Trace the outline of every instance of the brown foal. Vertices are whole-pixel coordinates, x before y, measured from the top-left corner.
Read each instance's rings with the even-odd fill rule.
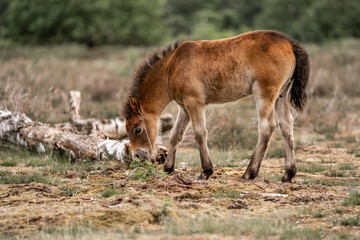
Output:
[[[256,103],[259,121],[258,126],[259,137],[253,156],[242,178],[247,179],[254,179],[258,174],[261,162],[266,153],[270,139],[277,121],[285,142],[285,174],[281,181],[290,182],[297,172],[294,159],[293,117],[290,111],[289,102],[297,111],[302,111],[305,105],[307,96],[305,90],[309,76],[309,58],[303,47],[283,34],[275,31],[254,31],[232,38],[208,41],[187,41],[153,54],[147,62],[143,63],[135,74],[132,90],[124,108],[124,114],[126,118],[126,127],[130,140],[133,157],[149,158],[153,155],[157,132],[157,125],[160,114],[171,101],[175,101],[179,106],[178,118],[171,132],[169,153],[164,165],[164,170],[168,172],[174,171],[176,150],[183,137],[185,131],[191,120],[195,139],[199,147],[202,170],[201,177],[207,179],[213,172],[213,165],[209,155],[207,144],[207,132],[205,118],[205,108],[207,104],[235,101],[252,94]]]

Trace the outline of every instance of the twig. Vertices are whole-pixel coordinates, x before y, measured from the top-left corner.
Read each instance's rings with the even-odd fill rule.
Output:
[[[47,193],[51,193],[52,192],[46,189],[35,187],[31,186],[33,187],[28,187],[24,189],[27,190],[31,190],[32,189],[45,192]]]

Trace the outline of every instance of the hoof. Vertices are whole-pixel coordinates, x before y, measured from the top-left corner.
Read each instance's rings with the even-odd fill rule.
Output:
[[[206,180],[204,175],[201,171],[199,178],[198,176],[198,180]]]
[[[245,172],[241,178],[241,179],[246,180],[252,180],[256,178],[258,176],[258,172],[252,171],[245,171]]]
[[[297,170],[295,166],[292,167],[286,170],[284,175],[282,179],[282,182],[287,182],[291,183],[291,182],[293,178],[296,174]]]
[[[290,178],[285,175],[284,175],[281,181],[284,183],[291,183],[292,182],[292,178]]]
[[[175,169],[173,168],[167,168],[165,169],[164,167],[164,172],[165,172],[169,174],[175,171]]]
[[[212,175],[214,171],[213,169],[209,169],[207,170],[203,170],[203,173],[202,171],[199,177],[198,180],[208,180],[211,175]]]

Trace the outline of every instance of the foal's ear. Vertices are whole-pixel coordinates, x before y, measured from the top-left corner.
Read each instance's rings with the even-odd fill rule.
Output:
[[[130,97],[130,106],[132,110],[132,112],[134,112],[136,114],[140,114],[141,112],[140,102],[139,102],[137,98],[133,97]]]

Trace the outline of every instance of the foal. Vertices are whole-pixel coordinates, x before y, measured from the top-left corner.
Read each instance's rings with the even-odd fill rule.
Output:
[[[290,182],[297,172],[294,159],[293,120],[288,102],[298,111],[302,111],[305,105],[307,96],[305,90],[309,76],[309,58],[303,47],[283,34],[275,31],[254,31],[232,38],[209,41],[187,41],[153,54],[147,62],[143,63],[135,74],[131,93],[124,107],[124,114],[126,118],[126,127],[130,140],[133,157],[140,157],[146,159],[153,155],[155,142],[157,134],[157,124],[160,114],[171,101],[175,101],[179,106],[178,118],[171,132],[169,153],[164,165],[164,170],[168,172],[174,171],[176,150],[183,137],[185,131],[191,120],[195,139],[199,147],[202,170],[201,177],[207,179],[213,172],[213,165],[210,158],[207,143],[207,133],[205,121],[205,108],[207,104],[235,101],[252,94],[255,100],[259,119],[258,127],[259,137],[253,156],[242,178],[247,179],[254,179],[258,174],[261,162],[266,153],[271,136],[278,122],[285,144],[285,174],[281,181]]]

